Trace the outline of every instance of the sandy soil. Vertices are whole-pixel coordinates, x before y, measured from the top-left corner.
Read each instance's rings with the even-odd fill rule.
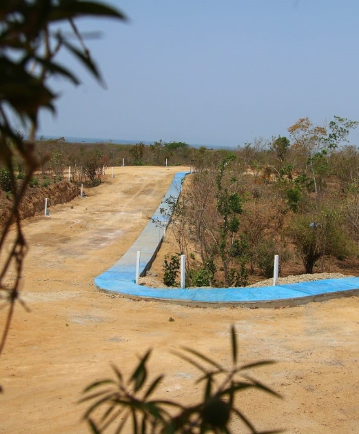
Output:
[[[25,221],[25,231],[31,248],[24,271],[23,298],[31,310],[29,314],[18,305],[5,351],[0,360],[0,381],[5,391],[0,397],[0,433],[85,433],[90,431],[80,419],[85,408],[77,403],[84,387],[91,382],[111,375],[110,363],[117,364],[126,375],[131,373],[137,357],[149,347],[154,348],[151,363],[153,375],[162,371],[167,374],[163,384],[163,396],[189,402],[198,397],[199,389],[193,382],[197,372],[171,352],[184,345],[193,347],[224,363],[230,363],[229,342],[230,325],[234,324],[238,332],[240,358],[244,363],[267,359],[277,360],[276,364],[258,369],[253,375],[283,395],[283,401],[258,392],[244,392],[239,405],[259,429],[286,428],[288,433],[359,433],[359,299],[355,297],[285,309],[205,308],[189,307],[150,301],[135,301],[102,293],[94,288],[93,279],[116,262],[132,243],[158,205],[178,168],[125,168],[115,169],[115,178],[108,177],[104,184],[67,204],[50,208],[50,218],[39,216]],[[234,422],[234,433],[246,432],[238,422]],[[6,311],[2,308],[0,319],[3,323]]]

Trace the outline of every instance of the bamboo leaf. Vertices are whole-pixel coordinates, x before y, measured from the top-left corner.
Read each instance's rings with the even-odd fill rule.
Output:
[[[95,423],[92,419],[88,419],[88,422],[93,433],[94,434],[101,434],[101,433],[97,428],[96,424]]]
[[[133,430],[133,434],[137,434],[138,432],[138,423],[136,415],[136,413],[135,409],[132,409],[132,414]]]
[[[125,21],[127,20],[127,18],[124,13],[123,13],[117,9],[113,8],[102,3],[86,1],[78,1],[74,1],[60,2],[59,6],[53,8],[49,16],[49,21],[56,21],[69,19],[79,17],[84,17],[89,16],[111,18],[119,19]]]
[[[55,62],[52,62],[47,59],[38,56],[34,56],[34,58],[37,62],[45,67],[47,71],[48,71],[55,75],[56,74],[61,75],[69,79],[74,83],[72,84],[78,85],[81,83],[80,82],[75,75],[66,68],[59,64]]]
[[[114,365],[112,364],[111,366],[115,373],[118,379],[120,384],[124,383],[123,382],[123,378],[122,374],[118,368]]]
[[[251,381],[251,382],[254,387],[259,389],[276,397],[282,399],[282,396],[273,390],[266,386],[262,383],[256,380],[255,380],[248,376],[245,376],[245,378],[246,378]]]
[[[255,368],[262,366],[264,366],[273,364],[277,363],[274,361],[269,360],[265,361],[261,361],[248,364],[241,366],[240,370],[243,370]]]
[[[223,370],[222,366],[213,360],[208,357],[197,351],[187,347],[183,347],[183,351],[184,350],[193,354],[194,355],[207,362],[216,368],[223,371]]]
[[[211,397],[212,387],[212,379],[209,375],[207,382],[205,390],[205,395],[204,400],[206,400]]]
[[[87,393],[95,388],[96,388],[105,384],[115,384],[113,380],[109,379],[104,379],[106,380],[101,380],[93,383],[85,388],[82,393]]]
[[[145,399],[151,395],[154,390],[155,390],[158,385],[162,380],[164,377],[164,375],[160,375],[154,380],[147,390],[147,391],[144,396],[144,400]]]
[[[114,434],[119,434],[122,430],[129,416],[130,412],[127,412],[123,417],[122,421],[121,422],[118,426],[117,429]]]
[[[189,357],[183,354],[176,352],[173,353],[175,354],[181,358],[181,359],[186,361],[194,366],[199,370],[205,374],[207,375],[208,373],[207,369],[201,366],[200,364],[193,360]]]
[[[93,75],[96,79],[102,83],[102,78],[98,69],[94,62],[91,59],[88,55],[84,54],[81,50],[77,49],[74,45],[70,43],[66,40],[61,37],[59,37],[63,45],[82,63]]]
[[[145,366],[148,359],[151,353],[151,350],[148,350],[147,352],[140,361],[137,367],[134,372],[130,378],[130,382],[134,382],[135,391],[136,391],[140,390],[144,383],[147,377],[147,371]]]
[[[105,396],[105,397],[97,401],[89,407],[83,416],[84,421],[85,420],[89,420],[89,417],[94,410],[104,403],[108,401],[111,401],[110,396]],[[114,406],[114,404],[111,405]]]
[[[257,433],[257,432],[254,426],[249,420],[248,418],[244,416],[242,412],[235,408],[232,409],[232,410],[245,424],[251,431],[253,433]]]

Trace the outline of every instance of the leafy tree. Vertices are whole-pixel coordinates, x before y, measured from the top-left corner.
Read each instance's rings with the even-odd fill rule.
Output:
[[[315,168],[315,157],[322,152],[322,145],[327,133],[326,129],[324,127],[313,125],[309,118],[300,118],[295,124],[288,128],[293,141],[293,146],[297,152],[303,156],[305,161],[305,172],[310,172],[313,180],[315,194],[318,195],[317,176]]]
[[[133,157],[134,161],[133,164],[137,166],[142,165],[143,163],[143,159],[145,151],[145,146],[143,142],[140,142],[132,146],[130,152]]]
[[[220,238],[217,247],[223,265],[225,284],[228,286],[235,283],[235,275],[233,270],[230,275],[229,265],[231,257],[241,256],[239,250],[235,249],[236,253],[233,255],[233,248],[235,240],[235,234],[239,231],[240,223],[239,215],[243,213],[242,204],[242,200],[239,194],[231,188],[235,183],[236,179],[231,179],[231,183],[228,185],[223,184],[225,171],[231,162],[235,159],[235,155],[230,155],[223,159],[218,168],[217,177],[217,208],[220,218],[219,225],[218,223]]]
[[[155,164],[159,164],[157,165],[163,164],[163,155],[165,144],[162,140],[158,140],[160,141],[155,141],[154,143],[150,145],[150,149],[154,156],[154,160]]]
[[[93,151],[85,156],[83,163],[83,171],[89,182],[92,187],[101,183],[101,176],[103,168],[103,156],[101,152],[97,150],[93,150]]]
[[[323,208],[322,210],[306,215],[296,215],[293,219],[290,225],[289,232],[295,246],[298,254],[302,258],[306,273],[312,274],[315,266],[321,258],[324,260],[325,256],[330,255],[337,257],[345,257],[349,255],[353,252],[354,246],[344,229],[345,227],[342,214],[334,208]]]
[[[334,120],[329,123],[328,128],[321,126],[317,126],[312,123],[309,118],[301,118],[295,124],[288,128],[292,138],[295,151],[303,156],[305,160],[305,172],[311,175],[313,181],[314,191],[317,196],[322,187],[323,177],[327,174],[329,165],[328,162],[328,155],[342,143],[348,141],[348,136],[351,130],[357,127],[359,123],[355,121],[351,121],[345,118],[334,116]]]
[[[277,159],[279,163],[279,167],[282,167],[286,157],[288,151],[290,146],[290,142],[288,138],[279,136],[275,139],[270,146],[270,149],[275,153],[276,159]]]
[[[334,119],[329,122],[328,129],[329,131],[326,138],[324,140],[328,149],[336,149],[340,144],[344,142],[348,143],[348,137],[351,130],[357,128],[359,124],[359,121],[353,121],[346,119],[348,118],[343,118],[339,116],[334,116]]]

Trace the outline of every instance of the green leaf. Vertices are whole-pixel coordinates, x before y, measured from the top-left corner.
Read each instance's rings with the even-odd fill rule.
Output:
[[[248,364],[241,366],[241,368],[239,369],[243,370],[255,368],[262,366],[271,365],[277,363],[274,361],[269,360],[265,361],[261,361]]]
[[[114,365],[111,365],[118,379],[120,384],[124,383],[123,382],[123,378],[122,374],[118,368]]]
[[[207,382],[205,390],[205,395],[204,400],[206,400],[210,398],[211,397],[212,387],[212,380],[211,376],[209,376]]]
[[[90,59],[90,57],[85,54],[81,51],[77,49],[74,45],[71,44],[66,40],[61,37],[58,38],[60,38],[63,45],[88,69],[94,76],[98,81],[102,82],[102,78],[97,67],[94,62]]]
[[[89,417],[94,410],[104,403],[109,402],[113,403],[112,404],[111,406],[114,406],[113,400],[114,394],[109,394],[104,397],[98,400],[88,408],[83,417],[84,420],[88,420],[89,418]]]
[[[96,424],[95,423],[92,419],[88,419],[88,422],[93,433],[96,434],[101,434],[101,433],[97,428]]]
[[[99,17],[112,18],[119,19],[125,21],[127,20],[127,18],[124,13],[123,13],[117,9],[113,8],[102,3],[86,1],[78,1],[73,1],[62,2],[55,8],[53,8],[49,16],[49,21],[56,21],[63,20],[80,17],[90,17],[88,16]]]
[[[136,410],[134,409],[132,409],[132,414],[133,430],[133,434],[137,434],[138,432],[138,423],[137,419]]]
[[[161,382],[164,377],[164,375],[159,375],[152,383],[147,390],[144,396],[144,400],[145,399],[151,395],[153,391],[157,388],[158,384]]]
[[[207,374],[208,373],[206,368],[203,367],[198,363],[187,356],[177,352],[174,352],[174,354],[175,354],[183,360],[187,361],[189,363],[194,366],[199,370],[205,374]]]
[[[75,75],[66,68],[59,64],[40,57],[38,56],[34,56],[34,59],[40,64],[45,67],[46,70],[54,75],[57,74],[67,78],[71,80],[75,85],[79,85],[81,83],[80,82]]]
[[[151,353],[150,349],[143,357],[132,375],[130,379],[130,382],[134,382],[134,387],[136,392],[141,389],[147,377],[147,371],[145,366],[148,359]]]
[[[87,393],[95,388],[96,388],[105,384],[115,384],[113,380],[109,379],[104,379],[106,380],[101,380],[93,383],[85,388],[82,393]]]
[[[282,399],[282,396],[268,387],[266,386],[262,383],[256,380],[255,380],[248,376],[245,376],[252,384],[255,388],[259,389],[276,397]]]
[[[244,416],[238,409],[234,408],[232,410],[245,424],[251,431],[253,433],[257,433],[257,432],[254,426],[249,420],[249,419]]]
[[[216,368],[223,371],[223,370],[222,366],[213,360],[208,357],[197,351],[187,347],[183,347],[184,350],[189,352],[194,355],[207,362]]]

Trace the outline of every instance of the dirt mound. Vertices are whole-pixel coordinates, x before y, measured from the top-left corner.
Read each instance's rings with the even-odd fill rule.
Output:
[[[64,180],[46,187],[30,187],[28,188],[20,206],[20,212],[21,220],[44,212],[45,198],[48,198],[48,207],[58,204],[66,203],[73,199],[79,195],[79,187],[76,185]],[[10,214],[12,207],[12,199],[5,193],[1,191],[0,200],[0,226],[2,226]]]

